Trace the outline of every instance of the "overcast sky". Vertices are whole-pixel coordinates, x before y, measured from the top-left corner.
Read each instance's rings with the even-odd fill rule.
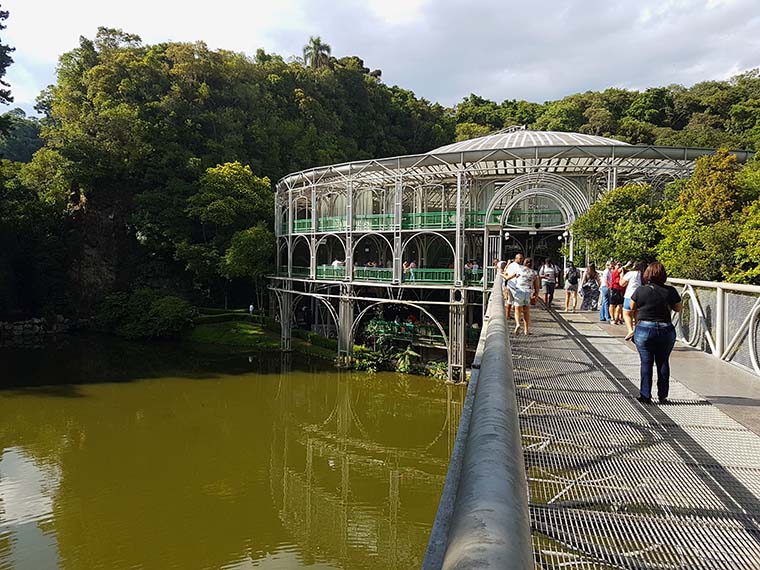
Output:
[[[141,36],[145,43],[204,40],[211,48],[225,48],[253,55],[258,47],[286,56],[299,55],[311,35],[321,36],[336,56],[359,55],[370,69],[381,68],[385,84],[397,84],[431,100],[452,106],[472,92],[497,101],[515,98],[541,102],[588,90],[597,90],[611,86],[639,88],[677,83],[688,85],[707,79],[723,79],[760,65],[760,0],[380,0],[217,0],[210,2],[187,0],[2,0],[2,8],[11,12],[1,39],[17,49],[7,75],[15,100],[14,105],[30,111],[38,91],[54,81],[58,55],[77,46],[80,34],[93,39],[98,26],[116,27]]]

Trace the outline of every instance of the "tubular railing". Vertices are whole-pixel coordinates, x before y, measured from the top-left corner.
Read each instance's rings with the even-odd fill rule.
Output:
[[[693,347],[698,348],[724,361],[731,363],[760,376],[760,286],[671,278],[669,283],[679,289],[682,297],[682,311],[674,316],[673,320],[679,340]]]
[[[507,570],[525,570],[534,568],[528,500],[527,479],[522,448],[508,334],[501,277],[497,276],[493,287],[485,324],[478,347],[441,499],[422,567],[426,570],[476,568],[497,568]]]

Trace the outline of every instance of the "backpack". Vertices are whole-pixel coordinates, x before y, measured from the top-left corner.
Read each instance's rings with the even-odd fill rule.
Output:
[[[573,267],[574,268],[569,269],[567,273],[567,282],[570,284],[574,285],[578,283],[579,277],[579,273],[577,268]]]

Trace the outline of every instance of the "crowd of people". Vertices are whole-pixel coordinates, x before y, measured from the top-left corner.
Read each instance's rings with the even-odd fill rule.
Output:
[[[581,311],[599,311],[599,321],[626,326],[625,340],[634,342],[640,357],[640,387],[638,400],[645,404],[652,404],[653,368],[657,369],[657,393],[660,404],[668,404],[670,368],[669,358],[675,344],[676,334],[671,318],[672,313],[681,311],[681,299],[676,289],[666,284],[667,276],[664,266],[656,261],[649,263],[641,261],[624,263],[609,259],[600,275],[592,262],[582,271],[569,261],[564,272],[548,257],[536,271],[533,259],[518,253],[511,262],[499,261],[494,263],[504,279],[506,296],[506,315],[508,320],[515,319],[514,335],[530,335],[530,307],[538,305],[540,299],[545,309],[551,310],[555,291],[564,277],[565,290],[564,311],[573,313],[577,310],[579,289],[582,297]]]

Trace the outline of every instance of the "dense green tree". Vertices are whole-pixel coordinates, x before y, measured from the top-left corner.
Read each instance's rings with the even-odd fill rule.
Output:
[[[29,162],[33,154],[42,147],[44,143],[40,136],[40,122],[35,118],[28,118],[22,109],[17,108],[0,116],[0,124],[8,125],[6,134],[0,133],[0,157],[16,162]]]
[[[4,44],[0,40],[0,87],[0,103],[7,104],[13,102],[13,98],[10,91],[8,83],[4,79],[7,68],[14,62],[10,54],[16,49]],[[10,12],[0,9],[0,32],[8,27],[1,23],[8,18]]]
[[[746,203],[748,196],[742,189],[737,178],[738,167],[736,157],[722,149],[716,155],[703,157],[697,161],[694,174],[688,182],[683,185],[674,206],[667,210],[657,225],[663,237],[655,249],[659,258],[671,274],[681,277],[708,280],[717,280],[721,278],[723,269],[732,265],[732,251],[738,235],[738,217]]]
[[[553,131],[571,131],[578,132],[586,122],[584,115],[584,109],[578,100],[574,98],[567,98],[560,101],[548,104],[544,113],[539,116],[534,126],[538,129]]]
[[[266,290],[266,275],[271,274],[275,255],[275,235],[265,224],[260,223],[250,228],[237,232],[233,235],[228,248],[221,263],[221,272],[228,279],[238,278],[248,280],[254,285],[257,302],[257,306],[263,306]]]
[[[630,184],[609,191],[602,198],[592,205],[587,213],[579,217],[572,226],[576,243],[588,243],[591,257],[600,262],[611,258],[625,261],[651,258],[654,247],[660,237],[656,222],[660,216],[658,195],[651,185]]]
[[[458,123],[456,127],[456,141],[463,141],[484,136],[490,133],[492,131],[489,127],[475,123]]]

